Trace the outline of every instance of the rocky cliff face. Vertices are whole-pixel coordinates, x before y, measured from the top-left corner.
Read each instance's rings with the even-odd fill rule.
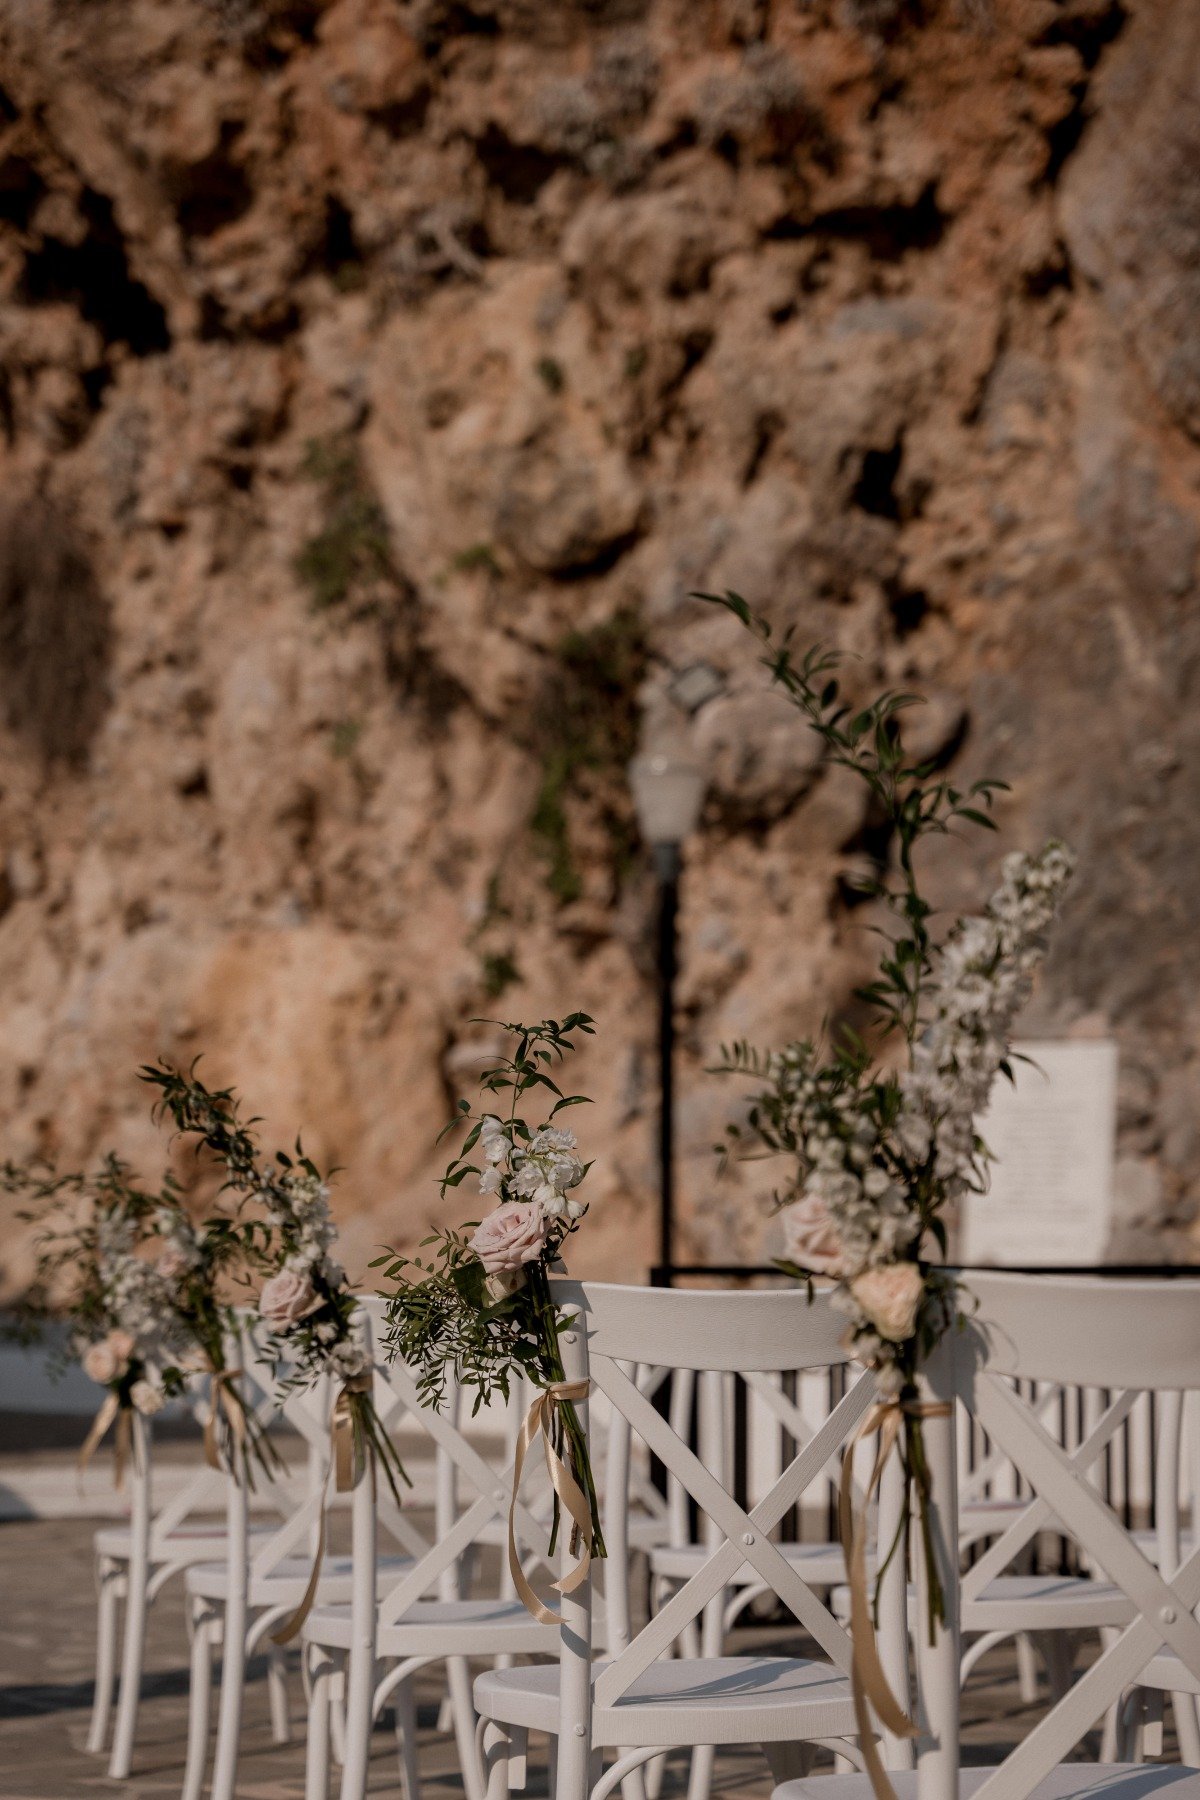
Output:
[[[580,1129],[596,1156],[589,1267],[639,1272],[653,1242],[651,896],[623,780],[643,704],[706,755],[713,785],[686,871],[681,1148],[693,1254],[757,1253],[756,1183],[717,1186],[709,1149],[732,1097],[702,1071],[720,1040],[793,1036],[844,1006],[868,952],[846,874],[882,850],[860,805],[766,690],[747,639],[688,591],[723,586],[859,656],[852,682],[904,681],[927,692],[922,741],[956,771],[1012,779],[1001,822],[1014,845],[1057,830],[1081,851],[1082,875],[1030,1028],[1116,1034],[1122,1047],[1121,1249],[1185,1236],[1200,1148],[1200,976],[1196,552],[1200,495],[1196,113],[1200,20],[1187,0],[10,0],[0,16],[0,643],[0,1103],[6,1152],[158,1157],[133,1068],[162,1051],[239,1085],[277,1133],[338,1164],[355,1249],[408,1240],[435,1211],[433,1137],[489,1035],[471,1019],[587,1007],[602,1032],[576,1076],[599,1102]],[[936,871],[945,905],[971,905],[989,879],[988,846]]]

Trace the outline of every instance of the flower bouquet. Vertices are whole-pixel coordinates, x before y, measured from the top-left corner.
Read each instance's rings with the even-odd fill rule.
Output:
[[[219,1446],[228,1467],[231,1438],[254,1452],[265,1468],[278,1463],[273,1450],[242,1402],[224,1358],[231,1313],[220,1291],[245,1258],[245,1237],[234,1222],[219,1216],[193,1224],[169,1174],[158,1194],[143,1191],[124,1162],[110,1155],[96,1175],[41,1173],[8,1165],[2,1173],[6,1190],[27,1194],[32,1206],[20,1216],[37,1221],[35,1280],[21,1307],[21,1319],[33,1336],[48,1319],[65,1317],[70,1327],[66,1350],[107,1393],[81,1454],[85,1464],[113,1421],[118,1425],[118,1482],[121,1474],[132,1411],[150,1417],[183,1391],[188,1378],[202,1372],[213,1377],[216,1393],[206,1433],[208,1458],[217,1467]]]
[[[849,1347],[874,1371],[888,1423],[898,1435],[909,1491],[915,1489],[930,1574],[930,1629],[945,1613],[929,1536],[930,1478],[922,1437],[918,1368],[961,1311],[957,1287],[944,1268],[948,1215],[966,1192],[986,1189],[988,1153],[974,1126],[997,1074],[1012,1076],[1008,1041],[1071,875],[1074,859],[1061,843],[1004,858],[1000,883],[979,916],[956,919],[935,939],[932,907],[920,888],[918,851],[924,839],[963,827],[995,829],[989,810],[1004,782],[980,780],[964,792],[938,776],[934,763],[909,760],[904,748],[899,716],[917,696],[888,692],[858,711],[844,703],[835,671],[840,658],[819,648],[794,661],[788,636],[772,645],[770,628],[737,595],[701,596],[727,607],[768,646],[762,661],[824,744],[829,761],[852,772],[869,790],[881,840],[894,852],[899,878],[889,878],[886,866],[856,883],[889,922],[876,978],[858,994],[870,1009],[869,1041],[845,1027],[825,1046],[804,1040],[765,1054],[742,1042],[723,1050],[720,1068],[757,1084],[743,1122],[729,1127],[723,1154],[755,1151],[789,1158],[789,1175],[774,1197],[783,1217],[788,1258],[779,1265],[804,1281],[826,1276],[836,1284],[832,1303],[847,1316]],[[906,1533],[907,1508],[896,1541],[880,1559],[879,1580]]]
[[[466,1099],[446,1130],[467,1127],[461,1153],[451,1161],[440,1183],[442,1195],[477,1176],[481,1195],[498,1203],[481,1220],[438,1231],[421,1244],[429,1257],[381,1256],[373,1265],[394,1288],[387,1307],[387,1348],[413,1368],[425,1404],[441,1404],[449,1370],[458,1382],[475,1390],[473,1414],[497,1392],[508,1400],[512,1376],[522,1374],[539,1390],[524,1436],[541,1427],[554,1494],[549,1553],[554,1554],[564,1505],[572,1518],[571,1550],[584,1558],[558,1590],[567,1592],[583,1578],[589,1557],[605,1555],[596,1488],[575,1400],[584,1397],[566,1382],[558,1339],[570,1321],[556,1303],[549,1275],[561,1266],[561,1249],[588,1209],[577,1193],[590,1165],[580,1161],[575,1135],[553,1122],[564,1109],[586,1103],[586,1096],[563,1093],[549,1071],[594,1030],[590,1016],[576,1011],[563,1020],[501,1026],[516,1042],[511,1056],[499,1056],[480,1078],[481,1094],[498,1100],[497,1110],[476,1111]],[[536,1092],[553,1096],[547,1119],[534,1126],[522,1114],[522,1101]],[[510,1532],[510,1559],[519,1592],[537,1616],[552,1617],[528,1591]]]
[[[268,1332],[267,1351],[291,1366],[282,1391],[307,1385],[328,1373],[340,1385],[331,1423],[338,1489],[354,1486],[371,1450],[398,1503],[397,1481],[409,1481],[396,1451],[374,1407],[370,1363],[354,1321],[358,1301],[344,1270],[331,1253],[336,1238],[327,1183],[297,1142],[295,1158],[279,1150],[271,1160],[261,1151],[251,1121],[242,1121],[233,1091],[208,1089],[196,1076],[164,1064],[141,1072],[160,1091],[160,1103],[181,1133],[208,1150],[224,1169],[224,1190],[237,1195],[237,1214],[249,1246],[248,1261],[263,1280],[257,1306]]]

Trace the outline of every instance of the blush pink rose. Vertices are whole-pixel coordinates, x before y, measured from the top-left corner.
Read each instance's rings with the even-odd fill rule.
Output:
[[[912,1337],[924,1289],[924,1280],[920,1270],[913,1262],[899,1262],[863,1271],[850,1284],[850,1292],[880,1336],[889,1342],[902,1342]]]
[[[259,1313],[271,1329],[280,1332],[299,1322],[312,1308],[315,1296],[311,1279],[307,1271],[285,1268],[272,1277],[264,1284],[259,1299]]]
[[[548,1222],[540,1205],[531,1201],[503,1203],[480,1223],[471,1241],[471,1245],[488,1275],[512,1272],[539,1259],[545,1246]]]
[[[106,1385],[120,1378],[127,1370],[134,1347],[134,1339],[128,1332],[115,1327],[105,1337],[89,1346],[82,1359],[82,1368],[89,1378],[101,1385]]]
[[[786,1254],[794,1262],[815,1273],[838,1277],[844,1274],[843,1247],[824,1200],[816,1195],[807,1195],[785,1209],[783,1215]]]

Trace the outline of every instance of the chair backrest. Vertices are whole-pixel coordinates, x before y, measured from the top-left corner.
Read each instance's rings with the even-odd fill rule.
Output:
[[[148,1527],[148,1548],[155,1565],[167,1565],[156,1578],[156,1588],[169,1576],[179,1551],[176,1536],[185,1528],[194,1530],[207,1515],[219,1515],[226,1507],[226,1475],[221,1469],[213,1469],[202,1458],[195,1469],[158,1508],[151,1505]],[[239,1387],[245,1405],[261,1429],[268,1431],[277,1420],[279,1410],[272,1370],[261,1354],[255,1338],[256,1312],[239,1308],[235,1315],[237,1361],[243,1370]],[[256,1482],[256,1496],[285,1518],[296,1505],[301,1485],[293,1472],[283,1469]],[[197,1373],[188,1378],[182,1402],[197,1421],[203,1424],[212,1401],[210,1377]],[[145,1453],[134,1461],[131,1485],[145,1484],[149,1501],[152,1481],[152,1423],[147,1421],[143,1434]]]
[[[962,1595],[976,1595],[1048,1522],[1071,1537],[1088,1563],[1122,1589],[1136,1617],[977,1791],[977,1800],[1023,1800],[1067,1755],[1165,1644],[1200,1678],[1200,1546],[1166,1573],[1153,1566],[1087,1473],[1142,1393],[1179,1394],[1200,1387],[1200,1281],[976,1273],[964,1282],[976,1304],[970,1326],[946,1338],[929,1366],[935,1392],[955,1396],[1019,1472],[1034,1496],[1031,1504],[958,1583],[958,1559],[946,1547],[957,1543],[957,1504],[952,1422],[940,1418],[926,1421],[935,1481],[934,1536],[949,1607],[947,1626],[930,1643],[923,1628],[915,1637],[923,1733],[918,1749],[919,1800],[958,1800],[957,1610]],[[1109,1389],[1112,1399],[1077,1449],[1066,1449],[1019,1388],[1030,1381]],[[1177,1465],[1162,1476],[1177,1491]],[[1184,1410],[1171,1402],[1166,1417]]]
[[[435,1592],[444,1599],[454,1590],[461,1561],[493,1521],[507,1522],[512,1480],[511,1432],[501,1434],[499,1454],[486,1455],[477,1438],[461,1421],[462,1397],[452,1380],[448,1382],[444,1403],[439,1410],[422,1404],[417,1375],[401,1361],[384,1362],[379,1354],[384,1302],[366,1297],[359,1308],[372,1345],[375,1406],[382,1422],[393,1437],[403,1427],[432,1448],[434,1460],[434,1530],[432,1538],[422,1533],[404,1511],[396,1517],[392,1530],[414,1561],[391,1585],[379,1588],[378,1619],[383,1625],[395,1621],[417,1601]],[[520,1537],[531,1551],[545,1540],[545,1526],[523,1502],[516,1510]],[[362,1505],[354,1511],[354,1556],[356,1564],[371,1559],[365,1537],[368,1509]],[[384,1517],[390,1506],[376,1481],[377,1498],[368,1515]]]
[[[710,1469],[629,1376],[630,1364],[690,1372],[719,1399],[730,1383],[741,1382],[771,1405],[779,1403],[778,1375],[845,1364],[844,1324],[821,1291],[810,1299],[803,1290],[748,1292],[682,1291],[557,1282],[554,1298],[575,1312],[578,1325],[561,1337],[567,1379],[587,1379],[693,1500],[707,1521],[704,1537],[708,1554],[700,1568],[611,1661],[594,1667],[591,1658],[591,1583],[563,1599],[561,1637],[560,1789],[575,1776],[563,1767],[564,1746],[589,1741],[589,1709],[594,1702],[609,1707],[680,1637],[745,1564],[790,1611],[842,1674],[851,1668],[851,1645],[843,1626],[771,1541],[781,1522],[856,1435],[875,1396],[874,1380],[863,1372],[762,1497],[750,1510],[738,1503],[727,1469]],[[604,1522],[609,1561],[619,1567],[627,1560],[624,1505],[611,1492]]]

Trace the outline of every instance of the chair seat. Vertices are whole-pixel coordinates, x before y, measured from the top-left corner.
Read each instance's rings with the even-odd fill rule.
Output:
[[[961,1601],[961,1628],[969,1633],[1089,1629],[1128,1624],[1136,1610],[1121,1589],[1106,1581],[1064,1575],[1007,1575],[996,1577],[977,1599]],[[849,1613],[849,1589],[843,1585],[834,1591],[831,1607],[843,1621]],[[909,1587],[910,1614],[916,1607],[915,1589]]]
[[[555,1654],[559,1643],[559,1626],[541,1624],[516,1600],[490,1599],[419,1600],[397,1622],[378,1627],[377,1650],[381,1657],[460,1655]],[[310,1615],[303,1628],[303,1639],[336,1650],[348,1651],[351,1644],[351,1608],[348,1603],[319,1605]]]
[[[183,1564],[210,1560],[223,1549],[227,1531],[222,1520],[183,1525],[159,1539],[151,1541],[151,1561],[157,1564],[168,1562]],[[132,1553],[132,1533],[127,1525],[101,1527],[94,1534],[95,1554],[117,1561],[129,1561]],[[250,1541],[263,1540],[279,1528],[277,1524],[261,1523],[249,1527]]]
[[[692,1660],[660,1659],[641,1675],[612,1707],[593,1707],[593,1740],[596,1745],[682,1745],[803,1740],[853,1735],[856,1728],[849,1681],[828,1663],[779,1657],[751,1656]],[[475,1681],[474,1692],[477,1713],[500,1723],[554,1734],[558,1728],[559,1667],[557,1663],[483,1672]]]
[[[1200,1770],[1179,1765],[1064,1763],[1033,1788],[1028,1800],[1153,1800],[1200,1800]],[[853,1774],[790,1780],[775,1787],[770,1800],[874,1800],[868,1776]],[[960,1800],[968,1800],[995,1771],[992,1766],[963,1769],[959,1777]],[[888,1775],[899,1800],[917,1800],[917,1772],[896,1770]],[[832,1785],[841,1786],[841,1795],[833,1796]]]
[[[1200,1680],[1174,1652],[1163,1651],[1150,1662],[1137,1678],[1137,1685],[1172,1692],[1200,1695]]]
[[[269,1574],[251,1575],[248,1586],[248,1604],[253,1607],[296,1606],[305,1597],[312,1570],[312,1559],[308,1555],[285,1557]],[[349,1601],[352,1594],[352,1558],[348,1555],[325,1555],[317,1592],[319,1603]],[[228,1571],[226,1562],[205,1562],[189,1568],[186,1577],[187,1590],[192,1595],[219,1602],[227,1602],[229,1590]],[[413,1564],[410,1558],[391,1556],[378,1559],[377,1579],[394,1581]]]
[[[968,1631],[1063,1629],[1083,1629],[1125,1625],[1135,1616],[1135,1608],[1120,1588],[1104,1580],[1069,1575],[1003,1575],[991,1581],[977,1600],[962,1599],[961,1626]]]
[[[840,1543],[829,1542],[821,1543],[785,1542],[776,1546],[788,1562],[806,1582],[816,1587],[831,1586],[845,1581],[846,1569],[844,1552]],[[686,1580],[695,1574],[714,1554],[713,1549],[702,1544],[664,1545],[650,1552],[650,1564],[653,1574],[670,1579]],[[729,1586],[747,1586],[761,1584],[761,1577],[751,1564],[743,1564],[730,1578]],[[874,1567],[875,1558],[873,1550],[868,1557],[869,1566]]]

